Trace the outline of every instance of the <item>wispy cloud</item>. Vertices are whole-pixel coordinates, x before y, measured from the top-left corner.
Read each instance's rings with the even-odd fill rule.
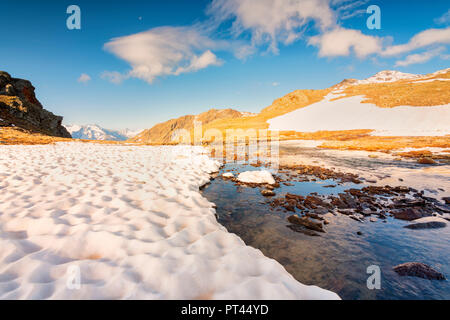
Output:
[[[88,83],[91,79],[91,78],[88,74],[84,73],[83,72],[77,80],[78,82],[83,83]]]
[[[116,84],[120,84],[125,80],[129,78],[129,75],[120,73],[121,72],[113,71],[104,71],[101,75],[101,77],[102,79],[110,81],[112,83]]]
[[[232,21],[232,32],[235,37],[248,33],[251,38],[251,42],[253,46],[258,46],[267,45],[269,50],[274,53],[278,53],[278,47],[279,43],[288,44],[292,43],[300,37],[308,23],[313,22],[318,29],[324,30],[335,24],[336,19],[333,10],[329,7],[329,0],[219,0],[214,0],[207,10],[207,13],[211,15],[219,24],[225,21]]]
[[[382,56],[393,56],[405,53],[411,52],[411,51],[434,45],[443,44],[450,44],[450,27],[446,28],[440,29],[428,29],[417,34],[410,39],[408,43],[400,45],[396,45],[388,47],[382,52]]]
[[[436,24],[440,24],[442,25],[446,24],[450,24],[450,9],[440,17],[435,19],[434,21]]]
[[[397,61],[395,65],[397,67],[403,67],[408,66],[414,64],[424,63],[437,56],[441,54],[446,49],[442,47],[432,50],[421,53],[409,55],[403,60]]]
[[[337,16],[339,20],[346,20],[354,17],[363,15],[366,13],[367,7],[363,8],[362,7],[367,5],[370,0],[360,0],[356,1],[352,0],[332,0],[330,3],[333,9],[335,9]]]

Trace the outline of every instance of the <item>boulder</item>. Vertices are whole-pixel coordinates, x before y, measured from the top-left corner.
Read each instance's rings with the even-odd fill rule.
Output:
[[[391,211],[395,218],[402,220],[410,221],[422,218],[430,215],[429,213],[425,211],[418,207],[412,207],[410,208],[400,209]]]

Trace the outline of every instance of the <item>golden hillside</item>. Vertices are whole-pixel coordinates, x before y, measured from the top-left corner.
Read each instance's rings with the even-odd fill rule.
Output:
[[[233,130],[238,135],[247,136],[251,132],[256,132],[257,138],[260,130],[268,130],[268,120],[307,106],[320,101],[328,94],[333,91],[342,91],[343,96],[336,99],[360,95],[366,96],[365,103],[372,103],[380,107],[389,108],[403,105],[416,106],[431,106],[442,105],[450,103],[450,81],[444,81],[450,78],[450,68],[431,74],[420,76],[415,76],[410,79],[402,79],[390,82],[371,82],[378,74],[368,79],[361,81],[354,79],[345,79],[340,83],[327,89],[313,90],[296,90],[276,100],[269,106],[263,109],[259,114],[252,116],[243,116],[237,111],[229,109],[225,110],[211,110],[197,116],[191,115],[185,116],[159,124],[150,129],[145,131],[129,141],[149,144],[169,144],[178,142],[180,140],[172,141],[173,133],[178,129],[186,129],[189,133],[191,141],[194,141],[194,128],[193,124],[195,119],[202,122],[202,143],[210,143],[223,139],[227,130]],[[348,141],[360,141],[366,137],[370,137],[371,130],[350,130],[335,132],[324,131],[312,132],[279,132],[279,140],[294,139],[339,141],[335,146],[354,148],[354,144]],[[384,71],[379,73],[395,76],[396,72]],[[430,139],[420,140],[420,145],[427,145]],[[419,142],[416,138],[408,139],[408,145],[415,141]],[[372,145],[377,138],[372,138],[368,144]],[[329,143],[330,147],[335,144]],[[399,142],[404,140],[395,140]]]
[[[186,130],[193,133],[194,127],[194,121],[199,121],[204,126],[216,120],[223,120],[227,121],[238,118],[242,118],[244,116],[241,112],[231,109],[224,109],[220,110],[212,109],[196,116],[194,115],[188,115],[175,119],[170,120],[156,125],[150,129],[145,130],[128,141],[146,144],[170,144],[177,143],[178,140],[174,140],[173,137],[177,130]]]
[[[393,83],[365,84],[347,87],[343,92],[346,95],[337,99],[341,99],[346,97],[363,95],[367,98],[362,103],[371,103],[383,108],[391,108],[399,106],[431,106],[444,105],[450,103],[450,81],[436,81],[423,83],[414,81],[400,81]]]

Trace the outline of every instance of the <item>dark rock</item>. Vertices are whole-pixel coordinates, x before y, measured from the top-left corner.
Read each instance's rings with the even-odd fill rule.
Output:
[[[435,270],[431,267],[425,264],[417,262],[409,262],[402,264],[398,265],[393,268],[394,271],[401,276],[411,276],[418,277],[431,280],[446,280],[445,276],[441,273]]]
[[[359,205],[358,204],[354,198],[350,195],[348,194],[344,194],[340,193],[339,196],[344,203],[345,203],[347,208],[355,208]]]
[[[421,210],[421,208],[414,207],[412,208],[407,208],[403,209],[393,210],[391,212],[396,219],[410,221],[424,217],[429,216],[431,216],[431,213],[429,213],[423,210]]]
[[[62,123],[63,118],[45,110],[41,104],[37,99],[35,95],[35,89],[29,81],[21,79],[12,78],[8,73],[0,71],[0,118],[7,120],[8,124],[37,133],[60,137],[71,138],[71,136]]]
[[[338,209],[337,211],[342,214],[346,215],[350,215],[349,216],[354,214],[355,212],[355,210],[353,209]]]
[[[359,222],[363,222],[363,220],[357,216],[353,215],[350,215],[349,217],[354,220]]]
[[[323,221],[324,219],[324,218],[319,216],[318,214],[312,213],[305,213],[305,216],[309,217],[314,219]]]
[[[288,221],[293,224],[298,225],[304,226],[308,229],[320,232],[325,232],[323,228],[323,226],[321,222],[314,222],[309,219],[306,217],[301,217],[301,218],[296,215],[291,215],[293,216],[288,217]]]
[[[450,204],[450,197],[443,197],[442,199],[446,204]]]
[[[429,229],[442,228],[446,227],[447,223],[441,218],[430,217],[430,218],[419,219],[415,221],[417,221],[403,227],[410,229]]]
[[[286,226],[293,231],[304,234],[310,236],[320,236],[319,234],[300,225],[291,224],[291,225]]]

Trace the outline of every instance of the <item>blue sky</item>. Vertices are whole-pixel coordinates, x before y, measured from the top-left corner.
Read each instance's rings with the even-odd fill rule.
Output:
[[[81,124],[96,123],[107,128],[116,129],[129,128],[136,129],[147,128],[159,122],[183,115],[200,113],[211,108],[235,108],[242,111],[258,112],[277,98],[297,89],[316,89],[329,87],[345,78],[366,78],[381,70],[390,69],[414,73],[427,73],[449,67],[449,4],[448,0],[430,1],[304,0],[224,0],[144,1],[140,0],[116,1],[28,1],[2,0],[0,19],[2,34],[0,57],[0,69],[8,72],[14,77],[29,79],[34,84],[38,98],[46,108],[65,118],[64,123]],[[66,26],[67,6],[77,4],[81,10],[81,30],[68,30]],[[369,30],[365,23],[370,14],[364,13],[369,5],[378,5],[381,10],[381,30]]]

